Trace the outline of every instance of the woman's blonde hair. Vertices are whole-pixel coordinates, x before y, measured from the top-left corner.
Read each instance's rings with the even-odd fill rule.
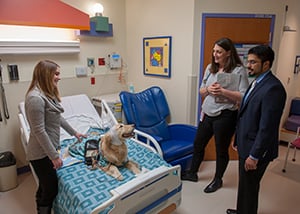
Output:
[[[58,89],[53,83],[53,79],[55,74],[57,70],[60,66],[54,62],[49,60],[42,60],[36,65],[34,69],[31,83],[28,89],[27,94],[35,87],[38,87],[45,95],[46,96],[52,99],[56,98],[59,102],[60,100],[61,102]]]

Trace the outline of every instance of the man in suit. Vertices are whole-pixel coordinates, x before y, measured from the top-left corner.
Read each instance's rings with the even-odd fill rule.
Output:
[[[278,140],[280,122],[286,99],[286,93],[284,88],[280,81],[273,75],[270,69],[272,66],[274,58],[274,52],[269,46],[263,45],[252,47],[248,52],[248,58],[247,67],[249,74],[255,76],[253,83],[249,87],[245,94],[239,111],[234,145],[238,152],[239,156],[239,178],[237,204],[237,210],[227,209],[226,214],[256,214],[258,209],[258,202],[260,182],[269,163],[278,156],[279,138]]]

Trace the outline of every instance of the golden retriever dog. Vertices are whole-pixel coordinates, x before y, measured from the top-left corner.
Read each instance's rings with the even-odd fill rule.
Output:
[[[101,137],[99,148],[100,159],[104,159],[107,163],[108,162],[107,166],[100,166],[97,164],[99,168],[106,172],[109,175],[119,180],[123,180],[123,177],[119,171],[118,167],[123,166],[131,170],[134,174],[138,174],[141,172],[137,163],[133,162],[132,160],[128,160],[128,153],[127,146],[125,140],[134,136],[134,125],[125,125],[120,123],[113,126],[105,135]]]

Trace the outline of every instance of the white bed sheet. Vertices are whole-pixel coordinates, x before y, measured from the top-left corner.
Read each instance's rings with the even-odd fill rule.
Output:
[[[86,133],[90,127],[96,127],[104,129],[111,126],[117,122],[111,118],[110,112],[103,111],[100,117],[98,113],[95,108],[91,103],[90,99],[84,94],[62,97],[62,101],[61,104],[64,108],[64,112],[62,115],[69,123],[75,130],[81,133]],[[28,124],[25,112],[25,106],[23,101],[19,105],[19,111],[24,118],[24,126],[27,127],[27,131],[30,132],[29,124]],[[60,141],[72,137],[65,130],[61,128]],[[109,106],[105,106],[106,109]],[[101,103],[105,105],[107,104]]]

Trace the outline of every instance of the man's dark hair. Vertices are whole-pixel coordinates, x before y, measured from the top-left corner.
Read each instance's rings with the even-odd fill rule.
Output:
[[[257,56],[262,62],[263,63],[267,61],[271,62],[270,63],[270,68],[271,68],[275,57],[274,50],[273,52],[272,48],[267,45],[260,45],[252,48],[248,51],[248,55],[251,54],[253,54]]]

